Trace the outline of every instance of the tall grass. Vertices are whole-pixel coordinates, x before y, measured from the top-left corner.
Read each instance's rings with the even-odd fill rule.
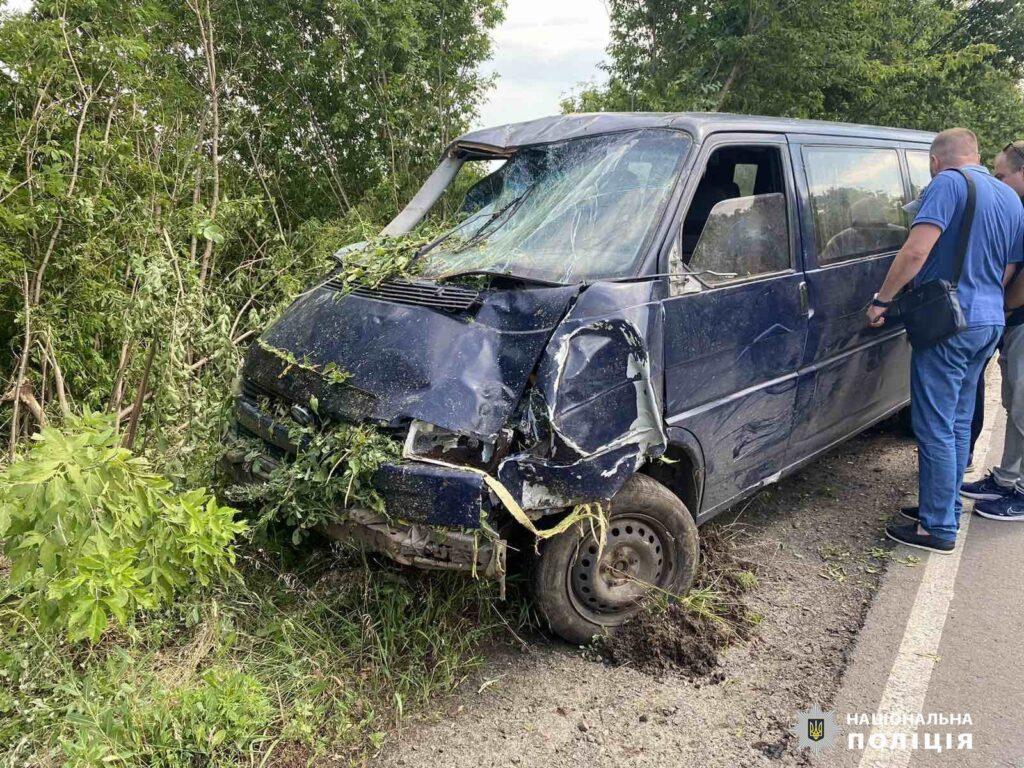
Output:
[[[136,765],[141,766],[274,765],[275,754],[332,755],[359,762],[375,750],[410,707],[453,690],[480,661],[476,650],[482,640],[495,636],[506,627],[495,606],[497,591],[490,585],[453,574],[408,574],[391,567],[367,564],[359,556],[319,550],[293,563],[282,553],[257,552],[243,562],[244,585],[208,594],[204,600],[170,611],[145,616],[134,626],[94,647],[71,645],[54,635],[40,635],[32,622],[5,599],[0,616],[0,765]]]

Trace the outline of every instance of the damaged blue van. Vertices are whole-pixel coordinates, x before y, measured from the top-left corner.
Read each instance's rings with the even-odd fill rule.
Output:
[[[550,528],[580,505],[601,502],[609,515],[602,547],[598,527],[581,522],[542,542],[533,569],[536,602],[554,633],[578,643],[629,618],[651,586],[679,595],[689,590],[698,562],[698,525],[909,403],[909,345],[897,320],[875,330],[866,326],[863,312],[909,232],[903,208],[928,181],[930,134],[887,128],[721,114],[608,113],[560,116],[467,133],[453,142],[420,190],[384,231],[397,236],[415,228],[468,168],[479,169],[450,231],[422,250],[419,276],[351,290],[330,278],[301,296],[247,353],[236,411],[237,432],[263,440],[265,455],[228,454],[234,476],[253,481],[295,452],[286,426],[260,405],[272,398],[297,422],[371,423],[404,444],[404,462],[383,465],[372,481],[386,503],[387,515],[351,509],[329,528],[331,534],[412,566],[503,575],[508,542],[520,541],[523,515],[540,530]],[[282,371],[268,345],[312,363]],[[328,366],[346,372],[346,382],[331,382],[311,369]],[[482,525],[497,535],[477,537]]]

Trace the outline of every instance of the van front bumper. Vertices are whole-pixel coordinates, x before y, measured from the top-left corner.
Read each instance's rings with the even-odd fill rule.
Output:
[[[323,526],[323,532],[334,539],[357,546],[365,551],[380,553],[401,564],[422,568],[466,571],[480,576],[501,579],[505,572],[506,543],[480,535],[481,516],[490,512],[490,498],[480,475],[474,472],[419,462],[382,465],[373,478],[373,484],[385,499],[387,510],[395,510],[388,518],[365,509],[345,509],[336,521]],[[249,457],[240,449],[232,448],[226,451],[221,461],[222,469],[237,482],[244,484],[257,483],[267,479],[275,467],[288,458],[276,458],[267,454]]]
[[[489,493],[480,474],[468,470],[420,462],[412,461],[407,463],[380,465],[371,482],[384,500],[390,518],[432,526],[457,529],[480,529],[482,516],[489,515],[491,507]],[[228,448],[221,461],[221,468],[238,483],[249,484],[266,480],[275,467],[289,458],[276,458],[268,453],[249,458],[241,448]]]
[[[324,532],[336,540],[358,546],[365,551],[380,553],[399,563],[420,568],[466,571],[482,577],[504,579],[506,548],[504,541],[497,541],[483,537],[477,532],[466,532],[438,528],[427,525],[387,519],[367,510],[346,510],[344,518],[323,527]]]

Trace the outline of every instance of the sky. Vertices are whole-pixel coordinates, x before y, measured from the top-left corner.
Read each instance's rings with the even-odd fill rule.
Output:
[[[606,58],[605,50],[609,41],[609,17],[603,0],[508,0],[505,20],[494,32],[494,57],[481,68],[484,72],[498,74],[497,82],[481,109],[475,125],[481,127],[521,121],[559,113],[560,100],[578,88],[579,83],[604,82],[605,78],[599,66]]]

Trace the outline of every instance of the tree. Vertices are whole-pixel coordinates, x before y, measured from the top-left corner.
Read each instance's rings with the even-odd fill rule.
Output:
[[[490,51],[490,30],[501,20],[503,0],[284,0],[277,2],[201,0],[167,3],[156,0],[37,0],[27,14],[0,15],[0,343],[12,354],[0,356],[0,417],[7,420],[11,450],[35,425],[80,405],[118,413],[129,443],[144,431],[148,445],[166,449],[214,445],[240,349],[290,296],[327,268],[330,251],[386,221],[433,166],[442,148],[467,126],[490,82],[476,72]],[[193,455],[183,468],[203,465]]]
[[[968,3],[943,0],[709,0],[683,5],[667,0],[612,0],[609,81],[606,87],[585,90],[564,106],[571,109],[711,110],[847,121],[936,130],[960,123],[976,129],[989,153],[1024,130],[1024,109],[1017,83],[1024,74],[1024,8],[1009,0],[979,0]]]

